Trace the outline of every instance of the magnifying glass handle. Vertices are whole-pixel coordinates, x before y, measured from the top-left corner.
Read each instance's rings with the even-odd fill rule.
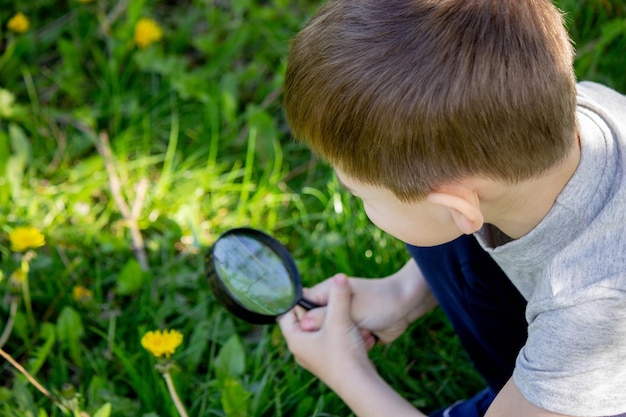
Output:
[[[304,308],[304,309],[309,310],[316,308],[321,307],[321,306],[317,304],[312,301],[305,298],[301,298],[298,302],[297,304]]]

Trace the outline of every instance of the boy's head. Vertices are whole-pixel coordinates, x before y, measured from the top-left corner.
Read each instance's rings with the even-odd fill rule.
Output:
[[[288,61],[285,85],[285,102],[287,117],[295,136],[342,172],[364,183],[387,188],[404,201],[417,201],[439,186],[469,176],[480,176],[514,183],[539,175],[557,164],[569,151],[575,138],[575,79],[572,68],[573,50],[559,11],[547,0],[330,0],[294,39]]]

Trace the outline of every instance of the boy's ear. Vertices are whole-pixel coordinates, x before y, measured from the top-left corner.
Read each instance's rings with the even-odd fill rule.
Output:
[[[459,230],[466,234],[472,234],[481,228],[484,223],[484,218],[480,206],[480,201],[477,191],[469,186],[461,184],[454,184],[440,187],[436,190],[428,194],[427,199],[430,203],[444,207],[448,209]]]

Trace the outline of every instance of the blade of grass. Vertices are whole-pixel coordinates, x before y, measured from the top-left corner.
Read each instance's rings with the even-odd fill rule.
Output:
[[[255,189],[256,185],[251,181],[254,170],[254,162],[257,132],[256,127],[252,126],[249,130],[247,144],[247,149],[241,186],[241,190],[237,210],[237,218],[238,222],[244,224],[246,215],[249,210],[247,206],[250,196],[251,190]]]
[[[178,144],[180,127],[179,122],[179,116],[177,106],[174,98],[172,96],[171,103],[172,112],[171,117],[171,125],[169,139],[162,170],[160,178],[157,184],[155,194],[157,198],[161,198],[165,192],[169,190],[171,186],[171,179],[174,166],[174,160],[176,153]]]

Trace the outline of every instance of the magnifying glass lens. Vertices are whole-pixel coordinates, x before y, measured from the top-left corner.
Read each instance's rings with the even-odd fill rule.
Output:
[[[296,296],[293,281],[283,261],[277,253],[268,246],[258,240],[246,235],[229,234],[221,238],[214,248],[213,253],[216,272],[232,295],[242,306],[251,311],[262,314],[275,315],[281,314],[290,308]]]
[[[287,249],[271,236],[257,230],[248,228],[238,228],[229,230],[220,236],[206,257],[206,271],[210,286],[218,301],[232,313],[238,317],[255,324],[267,324],[274,323],[277,316],[285,313],[297,304],[306,309],[320,307],[302,296],[302,288],[297,268]]]

